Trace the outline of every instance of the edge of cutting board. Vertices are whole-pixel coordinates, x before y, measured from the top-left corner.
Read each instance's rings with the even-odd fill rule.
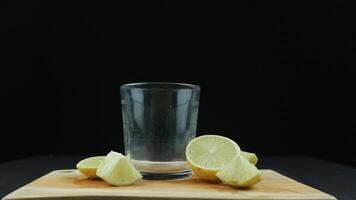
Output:
[[[89,192],[88,194],[82,191],[77,193],[65,194],[61,194],[58,192],[66,192],[67,187],[64,190],[54,191],[58,189],[52,186],[46,187],[46,182],[39,187],[48,191],[47,195],[46,197],[41,189],[36,190],[40,181],[52,176],[69,173],[75,173],[75,176],[80,176],[78,171],[71,169],[69,170],[55,170],[35,180],[20,188],[5,196],[2,200],[31,200],[35,199],[44,200],[59,200],[61,199],[68,200],[119,200],[187,200],[191,199],[198,200],[220,200],[224,199],[235,200],[337,200],[333,195],[328,194],[290,178],[280,173],[273,170],[261,169],[262,174],[271,174],[277,176],[284,180],[293,182],[300,187],[316,193],[310,197],[299,197],[298,195],[286,197],[281,196],[277,197],[269,197],[265,195],[257,196],[252,198],[248,197],[240,198],[233,195],[233,190],[225,192],[227,194],[223,198],[208,194],[196,195],[190,195],[182,191],[178,196],[170,196],[159,194],[149,194],[141,193],[133,194],[132,190],[133,186],[127,187],[130,188],[125,194],[125,190],[123,187],[124,193],[120,196],[113,195],[119,191],[111,191],[107,193],[99,191],[97,195]],[[153,181],[158,187],[163,185],[161,181]],[[219,185],[207,185],[207,187],[226,187]],[[82,188],[78,187],[73,190],[79,190]],[[199,179],[195,177],[192,181]],[[246,190],[241,190],[241,192],[246,192]],[[202,182],[202,184],[210,184],[206,183]]]

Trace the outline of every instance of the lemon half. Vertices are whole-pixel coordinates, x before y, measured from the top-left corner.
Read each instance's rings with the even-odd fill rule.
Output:
[[[216,173],[220,170],[234,158],[240,155],[241,151],[239,146],[232,140],[228,138],[222,136],[214,135],[204,135],[194,139],[187,145],[186,152],[186,156],[189,164],[192,169],[196,175],[205,180],[210,181],[216,181],[220,180],[216,177]]]

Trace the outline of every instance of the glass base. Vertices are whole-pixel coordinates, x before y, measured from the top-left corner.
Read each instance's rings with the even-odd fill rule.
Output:
[[[187,171],[180,172],[164,173],[155,173],[145,172],[141,172],[141,174],[143,177],[143,179],[150,180],[182,180],[189,179],[192,175],[191,169]]]

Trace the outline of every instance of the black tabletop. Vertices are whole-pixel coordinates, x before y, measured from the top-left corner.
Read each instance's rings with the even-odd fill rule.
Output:
[[[334,196],[339,200],[356,200],[356,168],[349,167],[325,161],[307,157],[262,157],[257,166],[262,169],[272,169],[290,177]],[[40,157],[33,157],[0,164],[0,170],[1,174],[0,179],[0,198],[4,197],[5,195],[39,177],[53,170],[60,169],[68,169],[75,168],[76,163],[84,157],[66,157],[42,156]]]

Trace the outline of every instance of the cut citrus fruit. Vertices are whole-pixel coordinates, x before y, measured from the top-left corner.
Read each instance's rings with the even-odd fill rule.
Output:
[[[76,166],[79,171],[86,176],[90,178],[94,178],[97,177],[96,174],[97,169],[101,162],[104,160],[105,156],[95,156],[97,157],[93,157],[87,158],[78,162]]]
[[[243,187],[247,187],[251,186],[260,181],[261,177],[261,175],[257,168],[253,165],[245,158],[242,156],[236,156],[232,161],[216,174],[216,175],[223,183],[234,186]]]
[[[218,179],[215,174],[220,170],[234,158],[240,155],[240,148],[235,142],[228,138],[222,136],[214,135],[204,135],[194,139],[187,145],[186,152],[186,156],[189,164],[192,169],[196,175],[205,180],[210,181],[218,181]]]
[[[142,178],[141,174],[138,171],[133,165],[130,160],[130,159],[117,152],[111,151],[105,158],[98,168],[97,172],[97,176],[101,178],[108,183],[115,186],[130,185]]]
[[[247,151],[241,151],[241,155],[247,159],[251,164],[256,165],[258,161],[258,158],[255,153],[245,152]]]

